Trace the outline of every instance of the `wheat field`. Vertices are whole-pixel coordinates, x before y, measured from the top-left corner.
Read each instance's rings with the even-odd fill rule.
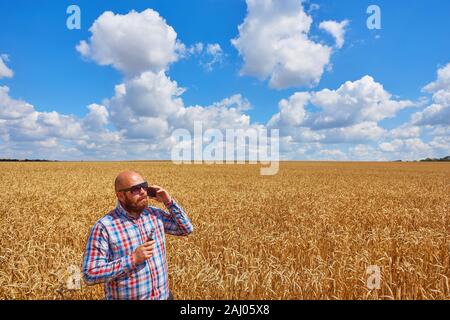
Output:
[[[149,182],[163,186],[184,208],[194,224],[194,233],[187,237],[167,237],[170,286],[177,299],[450,299],[450,163],[348,163],[326,162],[282,162],[276,176],[260,176],[260,165],[176,165],[169,162],[59,162],[54,163],[0,163],[0,299],[103,299],[103,285],[68,288],[67,282],[81,265],[84,247],[92,224],[116,205],[112,182],[118,172],[128,169],[138,170]],[[378,266],[381,276],[378,288],[368,287],[368,266]]]

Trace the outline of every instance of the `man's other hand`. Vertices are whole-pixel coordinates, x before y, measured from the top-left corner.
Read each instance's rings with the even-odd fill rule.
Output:
[[[136,265],[143,263],[143,262],[153,256],[153,250],[155,243],[154,239],[146,242],[142,245],[137,248],[133,253],[133,255],[134,261]]]

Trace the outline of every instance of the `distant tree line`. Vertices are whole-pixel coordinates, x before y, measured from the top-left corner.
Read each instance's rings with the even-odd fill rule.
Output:
[[[450,162],[450,156],[445,156],[447,157],[439,158],[429,158],[418,160],[409,161],[401,160],[396,160],[392,162]]]
[[[428,158],[420,160],[422,162],[440,161],[449,161],[450,163],[450,156],[445,156],[447,157],[439,158]]]

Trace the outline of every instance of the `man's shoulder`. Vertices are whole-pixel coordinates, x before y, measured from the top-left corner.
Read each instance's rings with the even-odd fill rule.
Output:
[[[108,227],[112,225],[114,225],[115,221],[120,218],[119,217],[118,214],[117,215],[115,208],[107,213],[96,222],[95,225],[99,225],[101,227]]]
[[[154,206],[148,206],[146,212],[146,214],[153,215],[158,215],[164,213],[164,209],[163,211],[161,208]]]

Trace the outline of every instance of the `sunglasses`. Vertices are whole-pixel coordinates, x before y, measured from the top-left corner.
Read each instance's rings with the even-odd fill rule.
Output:
[[[145,182],[135,185],[125,189],[118,190],[118,192],[130,192],[134,195],[136,195],[140,193],[141,189],[144,189],[146,192],[148,189],[148,184],[145,180]]]

